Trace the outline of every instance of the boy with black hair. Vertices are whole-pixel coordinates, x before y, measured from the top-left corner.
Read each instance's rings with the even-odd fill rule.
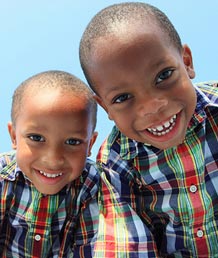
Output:
[[[143,248],[136,253],[131,252],[132,257],[154,257],[149,251],[157,245],[158,257],[218,257],[218,146],[218,89],[206,83],[195,87],[191,81],[195,76],[191,51],[187,45],[182,45],[179,35],[167,16],[157,8],[146,3],[134,2],[128,2],[110,6],[102,10],[91,20],[82,37],[80,47],[80,58],[82,67],[88,82],[96,94],[95,98],[108,114],[109,118],[114,121],[116,125],[102,146],[98,155],[98,163],[103,181],[101,215],[100,224],[107,234],[106,238],[112,238],[113,233],[108,226],[106,215],[111,203],[117,203],[121,218],[125,219],[127,223],[137,214],[148,228],[153,236],[147,239],[147,250]],[[140,227],[135,224],[135,228],[140,231]],[[103,231],[98,233],[104,235]]]
[[[93,161],[87,158],[96,139],[97,135],[95,131],[97,106],[92,93],[83,82],[71,74],[61,71],[47,71],[35,75],[23,82],[14,92],[11,115],[12,121],[8,125],[14,151],[0,154],[0,257],[6,257],[44,258],[65,257],[92,257],[93,245],[97,232],[99,211],[98,213],[97,194],[99,182],[99,176]]]

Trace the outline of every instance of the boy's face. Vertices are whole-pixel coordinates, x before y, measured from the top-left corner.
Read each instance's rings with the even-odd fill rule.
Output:
[[[57,90],[46,89],[37,93],[30,97],[26,96],[22,105],[22,109],[17,117],[15,130],[10,122],[8,126],[14,149],[17,149],[17,162],[19,167],[41,193],[48,194],[55,194],[60,191],[63,187],[74,180],[81,175],[88,155],[96,138],[97,134],[92,132],[92,123],[85,106],[86,101],[83,97],[78,98],[71,93],[61,93]]]
[[[96,100],[106,111],[110,119],[114,120],[117,126],[123,134],[134,140],[152,145],[160,149],[165,149],[177,145],[182,142],[185,136],[186,130],[196,105],[196,94],[194,89],[190,80],[195,75],[192,64],[192,58],[190,49],[184,45],[184,50],[181,54],[155,26],[150,24],[149,28],[141,28],[144,26],[134,26],[131,28],[129,24],[127,29],[123,29],[119,35],[105,37],[97,40],[89,61],[88,72],[92,82],[97,92]]]

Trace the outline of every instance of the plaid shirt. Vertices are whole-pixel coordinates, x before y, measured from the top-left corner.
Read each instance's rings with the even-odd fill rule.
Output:
[[[111,241],[115,236],[121,239],[118,244],[127,252],[122,255],[108,256],[109,257],[211,257],[218,257],[218,128],[218,88],[214,87],[208,83],[203,83],[195,87],[197,95],[197,106],[188,128],[184,142],[178,146],[166,150],[162,150],[131,140],[120,133],[115,126],[112,132],[103,144],[98,155],[98,165],[101,170],[102,184],[102,202],[99,207],[101,211],[106,204],[100,215],[100,224],[99,233],[104,241]],[[126,227],[118,228],[114,232],[110,231],[110,222],[115,218],[119,217],[116,222],[126,222]],[[125,237],[125,230],[129,227],[133,228],[131,239]],[[146,225],[150,232],[147,236],[143,236]],[[130,250],[135,241],[135,253]],[[155,255],[156,247],[159,253]],[[106,218],[108,208],[110,212]],[[116,205],[111,208],[111,203]],[[116,248],[111,245],[111,249]],[[137,220],[140,216],[141,221]]]
[[[82,176],[63,189],[58,194],[52,195],[44,195],[39,192],[24,175],[16,165],[15,152],[5,153],[0,155],[0,257],[8,258],[13,257],[26,258],[65,257],[92,257],[93,249],[93,245],[96,235],[98,223],[98,210],[96,197],[99,181],[99,177],[96,169],[92,163],[88,160]]]

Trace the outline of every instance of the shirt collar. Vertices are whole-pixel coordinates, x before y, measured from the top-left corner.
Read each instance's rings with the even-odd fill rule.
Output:
[[[61,195],[60,194],[60,193],[64,195],[68,193],[72,188],[74,189],[75,187],[78,188],[78,192],[82,189],[83,189],[83,193],[86,192],[88,193],[86,194],[90,194],[88,190],[92,191],[93,193],[92,192],[93,196],[94,194],[97,190],[98,179],[97,175],[98,175],[97,171],[93,164],[90,161],[88,164],[93,165],[93,168],[90,168],[86,165],[86,166],[83,171],[82,175],[75,180],[64,187],[57,194]],[[18,166],[15,159],[14,159],[6,166],[0,171],[0,181],[2,180],[15,181],[18,176],[21,175],[23,176],[24,180],[34,187],[32,189],[36,189],[33,185],[30,180],[21,170]],[[40,197],[45,196],[47,195],[41,193],[36,190],[39,194],[38,198],[42,198]],[[83,196],[80,198],[85,199],[86,196]],[[89,180],[86,180],[87,177],[90,177]],[[94,184],[96,184],[96,187],[93,187]],[[89,169],[90,169],[90,175],[89,173]]]

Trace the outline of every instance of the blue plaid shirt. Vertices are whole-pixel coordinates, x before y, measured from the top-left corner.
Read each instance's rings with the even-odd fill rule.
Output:
[[[0,257],[8,258],[12,257],[27,258],[47,258],[62,257],[66,258],[71,257],[85,258],[93,257],[93,248],[97,232],[99,214],[97,200],[97,193],[99,182],[99,176],[93,162],[87,160],[86,167],[80,177],[69,185],[64,188],[58,193],[54,195],[44,195],[40,193],[24,175],[16,165],[15,152],[5,153],[0,155]]]
[[[161,150],[130,139],[121,134],[115,126],[111,133],[102,146],[98,155],[98,162],[103,182],[107,186],[103,188],[101,209],[108,200],[114,201],[118,208],[109,216],[118,215],[124,220],[131,223],[132,231],[131,244],[124,239],[122,244],[128,252],[121,257],[214,257],[218,257],[218,89],[216,84],[204,83],[196,85],[197,105],[194,114],[190,122],[184,142],[178,146],[165,150]],[[143,239],[137,234],[144,231],[147,235],[146,244],[142,245]],[[101,235],[110,233],[112,239],[112,232],[102,230]],[[136,252],[129,247],[133,246],[135,241]],[[101,217],[106,216],[106,209]],[[143,225],[136,219],[140,218]],[[107,226],[102,222],[102,228]],[[138,240],[141,247],[136,244]],[[111,209],[109,203],[107,209]],[[145,227],[150,231],[146,232]]]

